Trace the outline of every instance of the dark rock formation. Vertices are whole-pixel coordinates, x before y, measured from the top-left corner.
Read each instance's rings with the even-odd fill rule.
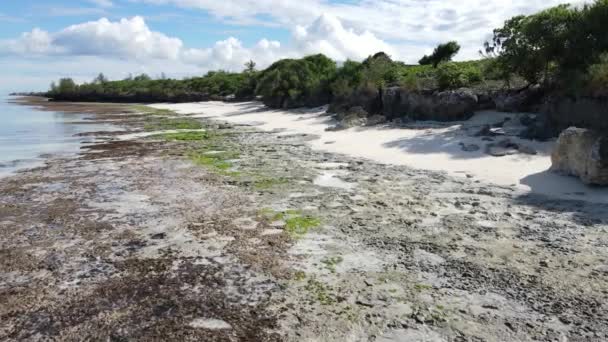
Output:
[[[517,90],[510,90],[498,92],[492,96],[495,107],[496,110],[506,112],[537,112],[542,104],[545,91],[538,85],[536,85]]]
[[[414,91],[399,87],[391,87],[385,89],[382,93],[383,114],[389,119],[400,117],[407,117],[417,120],[425,120],[448,121],[467,119],[471,117],[477,108],[478,100],[477,96],[469,89],[462,89],[431,93]]]

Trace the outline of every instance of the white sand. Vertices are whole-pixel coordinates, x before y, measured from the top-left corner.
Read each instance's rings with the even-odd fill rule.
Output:
[[[486,142],[477,137],[471,137],[466,134],[466,129],[488,123],[500,122],[505,117],[511,117],[515,115],[495,112],[480,112],[468,121],[446,124],[436,124],[434,128],[420,129],[386,128],[379,127],[367,128],[356,128],[335,132],[328,132],[324,130],[333,124],[332,119],[325,114],[326,107],[308,110],[294,110],[290,111],[269,109],[256,102],[237,103],[204,102],[180,104],[158,104],[151,107],[162,109],[170,109],[182,114],[192,114],[196,117],[214,118],[238,124],[255,124],[258,128],[266,130],[280,130],[279,134],[313,134],[321,137],[309,143],[315,149],[366,158],[380,163],[409,166],[415,168],[447,172],[452,175],[464,177],[469,175],[478,180],[504,186],[511,186],[518,192],[533,192],[562,198],[577,199],[608,203],[608,189],[588,187],[575,178],[558,175],[547,171],[551,165],[550,154],[554,142],[538,142],[510,138],[515,142],[519,142],[535,148],[539,153],[535,155],[519,154],[501,157],[492,157],[482,152]],[[470,152],[461,151],[460,142],[467,144],[474,143],[481,147],[480,151]],[[423,123],[427,128],[431,123]]]

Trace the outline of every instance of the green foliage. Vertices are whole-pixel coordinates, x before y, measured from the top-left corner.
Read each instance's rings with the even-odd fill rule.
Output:
[[[261,95],[265,103],[269,106],[279,108],[283,107],[286,108],[302,106],[315,106],[324,104],[329,102],[330,94],[329,83],[335,74],[336,68],[336,63],[320,53],[319,55],[308,56],[302,59],[284,59],[276,62],[260,74],[257,85],[256,94]]]
[[[189,132],[171,133],[163,134],[156,136],[152,137],[161,137],[166,140],[171,141],[196,141],[205,140],[209,139],[209,134],[204,131],[197,131],[193,132]]]
[[[256,86],[257,72],[254,65],[249,65],[248,70],[241,73],[233,73],[222,71],[209,72],[204,77],[195,77],[182,80],[168,79],[164,77],[157,79],[152,79],[149,75],[144,74],[117,81],[109,81],[102,73],[91,82],[78,85],[71,79],[61,79],[58,84],[52,83],[48,96],[60,100],[131,102],[152,102],[175,101],[180,99],[191,100],[235,95],[240,98],[252,97]]]
[[[193,130],[202,129],[203,125],[198,121],[194,119],[187,119],[189,118],[181,119],[172,119],[164,118],[162,119],[153,121],[153,122],[148,123],[143,127],[146,131],[169,130]]]
[[[57,85],[54,81],[51,85],[51,88],[49,92],[51,96],[53,96],[59,94],[73,94],[77,92],[78,87],[74,81],[70,78],[62,78]]]
[[[572,75],[583,73],[590,65],[599,61],[602,54],[608,50],[608,40],[605,30],[605,24],[608,20],[608,0],[598,0],[591,4],[580,8],[567,5],[560,5],[529,16],[516,16],[506,21],[503,27],[495,29],[492,41],[485,44],[483,54],[492,57],[496,57],[496,63],[502,70],[503,74],[515,74],[520,76],[530,83],[537,83],[542,81],[548,83],[555,80],[567,83]]]
[[[359,106],[370,114],[382,112],[381,90],[386,87],[399,85],[414,91],[469,87],[482,83],[488,87],[490,80],[500,80],[510,87],[512,82],[543,83],[559,89],[580,88],[603,94],[606,87],[606,60],[602,55],[608,52],[608,35],[605,30],[608,19],[608,0],[597,0],[591,4],[577,7],[561,5],[527,16],[516,16],[506,21],[503,26],[494,30],[492,40],[485,43],[482,53],[484,60],[465,62],[450,62],[461,47],[454,41],[438,45],[431,55],[422,57],[419,65],[409,65],[393,60],[385,53],[379,52],[360,62],[347,60],[341,67],[321,53],[299,59],[282,59],[261,71],[256,70],[256,63],[252,61],[245,63],[243,72],[211,71],[201,77],[194,77],[181,80],[169,79],[163,76],[156,80],[145,74],[128,77],[124,80],[110,81],[102,73],[89,83],[77,84],[69,77],[52,84],[47,95],[57,100],[131,102],[183,102],[228,99],[252,99],[258,94],[268,106],[277,108],[310,107],[331,103],[331,110],[342,113]],[[148,111],[143,112],[165,115],[172,113]],[[186,124],[177,127],[191,127]]]
[[[365,84],[372,84],[378,87],[382,87],[388,84],[396,82],[397,78],[397,74],[398,64],[392,61],[389,56],[382,52],[381,52],[369,57],[361,63],[361,82]]]
[[[608,95],[608,53],[601,56],[599,62],[590,66],[587,73],[588,80],[587,83],[588,90],[592,93],[596,95],[601,95],[605,96]]]
[[[233,152],[209,153],[203,150],[203,151],[194,152],[190,153],[189,157],[191,161],[197,165],[206,167],[208,169],[223,175],[232,176],[238,175],[238,173],[230,170],[233,166],[231,160],[239,158],[239,153]]]
[[[173,116],[177,114],[173,111],[168,109],[161,109],[153,108],[148,106],[140,105],[135,105],[130,107],[133,112],[147,114],[147,115],[168,116]]]
[[[336,304],[337,300],[333,294],[331,293],[331,289],[323,283],[313,277],[309,279],[305,288],[320,304],[325,305],[331,305]]]
[[[465,66],[450,62],[442,64],[438,67],[436,76],[438,85],[441,89],[453,89],[463,87],[467,87],[475,84],[481,82],[482,78],[481,70],[479,68],[472,66]]]
[[[349,108],[360,106],[371,113],[381,110],[381,103],[379,100],[380,90],[384,87],[397,84],[399,80],[400,71],[404,64],[400,62],[394,62],[386,53],[380,52],[370,56],[361,63],[350,61],[346,61],[342,67],[337,70],[336,75],[331,84],[332,98],[332,111],[343,112]]]
[[[454,41],[450,41],[450,42],[443,44],[438,45],[434,50],[432,54],[428,56],[426,55],[420,59],[419,64],[424,65],[432,65],[436,68],[440,63],[445,62],[451,61],[454,56],[458,53],[460,49],[460,45]]]
[[[271,221],[285,221],[285,229],[292,238],[298,238],[304,236],[311,230],[320,226],[321,222],[319,219],[308,215],[304,215],[300,210],[287,210],[283,212],[276,212],[269,208],[261,209],[258,215],[262,218]]]
[[[292,236],[296,237],[306,235],[311,229],[319,227],[321,223],[319,219],[309,216],[292,215],[287,217],[285,221],[286,223],[285,227],[287,232]]]

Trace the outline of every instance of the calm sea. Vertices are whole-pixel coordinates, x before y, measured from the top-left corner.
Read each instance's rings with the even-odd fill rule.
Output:
[[[75,136],[76,134],[86,132],[119,130],[115,126],[104,124],[84,124],[91,115],[87,114],[66,114],[57,112],[41,111],[31,107],[9,103],[12,97],[5,96],[0,98],[0,177],[8,175],[20,169],[34,167],[43,164],[44,159],[50,155],[69,155],[77,152],[85,138]]]

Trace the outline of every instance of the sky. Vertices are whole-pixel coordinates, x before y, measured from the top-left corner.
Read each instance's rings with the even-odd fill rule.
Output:
[[[484,41],[491,37],[492,30],[514,15],[531,13],[564,2],[559,0],[268,0],[0,0],[0,92],[47,90],[51,81],[70,76],[79,82],[91,81],[100,71],[111,79],[122,79],[131,74],[146,73],[154,77],[163,73],[169,77],[180,78],[201,75],[210,70],[241,71],[246,61],[253,59],[261,69],[278,59],[322,53],[338,61],[359,60],[382,50],[395,59],[414,64],[439,43],[455,40],[463,46],[456,60],[479,58],[478,52]]]

